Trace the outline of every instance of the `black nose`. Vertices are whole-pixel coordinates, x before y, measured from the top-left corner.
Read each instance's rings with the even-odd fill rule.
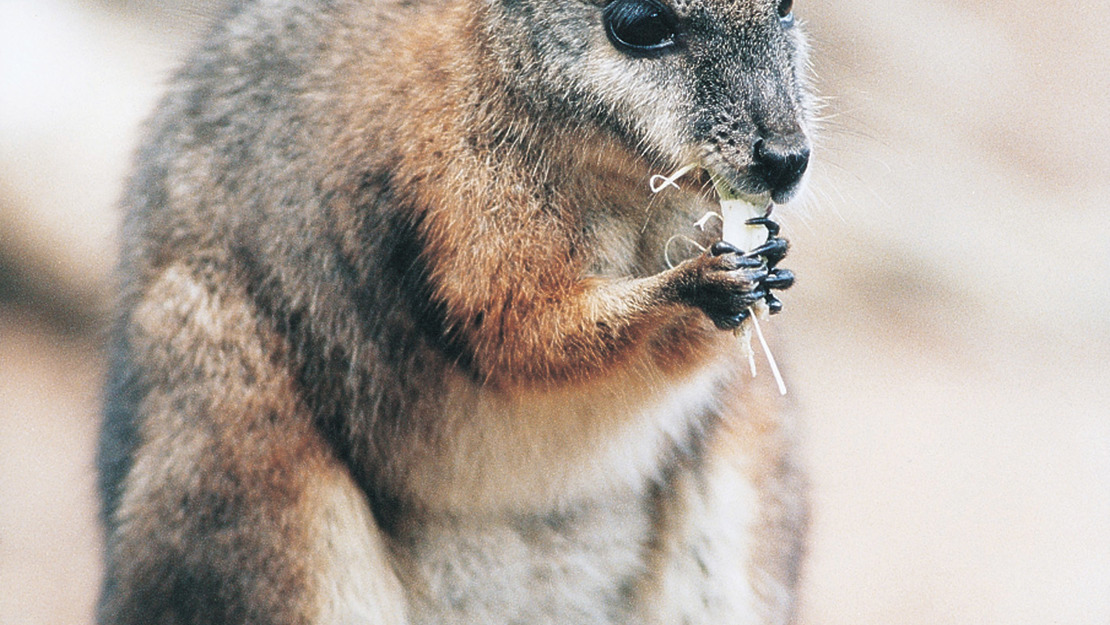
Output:
[[[783,201],[789,197],[807,168],[810,152],[809,144],[802,138],[758,138],[753,147],[753,164],[750,172],[765,184],[776,201]]]

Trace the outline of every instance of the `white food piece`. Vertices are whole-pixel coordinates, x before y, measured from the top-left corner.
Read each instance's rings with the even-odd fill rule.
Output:
[[[749,219],[766,216],[770,212],[771,204],[768,196],[746,196],[733,192],[726,184],[714,176],[714,184],[720,198],[720,206],[722,221],[722,239],[745,252],[749,252],[767,241],[769,234],[765,227],[757,225],[749,225],[745,223]]]

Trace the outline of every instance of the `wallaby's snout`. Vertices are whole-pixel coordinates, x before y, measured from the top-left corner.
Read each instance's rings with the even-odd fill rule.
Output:
[[[773,200],[778,203],[784,202],[792,196],[807,168],[810,154],[809,141],[803,133],[799,132],[788,136],[772,135],[756,138],[752,148],[752,164],[749,169],[749,173],[758,183],[762,183],[770,193]]]
[[[739,3],[720,2],[701,5],[704,14],[692,19],[690,42],[690,86],[693,104],[689,140],[695,146],[705,167],[730,184],[734,191],[750,195],[768,195],[776,204],[788,201],[798,189],[808,166],[811,150],[809,135],[811,108],[804,70],[805,46],[804,39],[790,16],[788,4],[775,16],[776,8],[751,2]]]
[[[708,168],[725,178],[735,190],[754,195],[768,194],[775,203],[786,203],[800,187],[810,159],[811,145],[807,134],[796,124],[787,132],[777,132],[758,122],[724,121],[715,124],[708,138],[703,142],[705,158]]]

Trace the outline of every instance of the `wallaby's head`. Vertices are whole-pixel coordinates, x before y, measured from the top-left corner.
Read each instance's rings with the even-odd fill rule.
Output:
[[[578,116],[581,123],[598,123],[615,130],[650,159],[663,166],[697,163],[729,182],[736,191],[756,195],[769,194],[779,203],[791,197],[807,166],[810,148],[807,130],[811,107],[804,71],[806,47],[792,12],[792,0],[483,0],[490,48],[505,72],[539,106],[560,108],[562,113]]]

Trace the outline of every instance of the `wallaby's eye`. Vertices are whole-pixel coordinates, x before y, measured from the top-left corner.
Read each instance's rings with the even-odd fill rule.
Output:
[[[633,54],[641,54],[655,52],[673,46],[676,39],[676,21],[672,14],[662,5],[654,0],[615,0],[604,9],[603,17],[609,39],[618,49]]]
[[[792,9],[793,9],[793,0],[779,0],[777,7],[777,13],[781,21],[786,25],[792,24],[794,20]]]

